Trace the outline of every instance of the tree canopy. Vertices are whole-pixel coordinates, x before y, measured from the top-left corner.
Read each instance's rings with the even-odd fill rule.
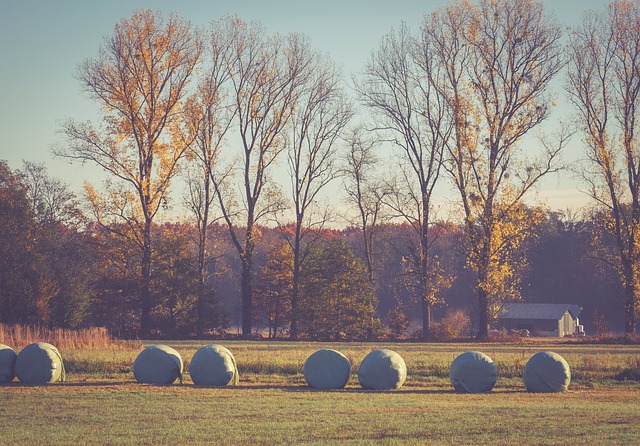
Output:
[[[57,145],[55,154],[102,168],[104,182],[85,185],[84,197],[77,197],[62,180],[50,177],[44,164],[26,162],[19,170],[0,165],[0,322],[41,324],[69,328],[100,324],[122,337],[213,337],[221,334],[334,340],[413,337],[427,339],[471,321],[478,339],[487,339],[501,305],[507,301],[568,302],[584,306],[584,321],[592,315],[600,333],[606,322],[633,336],[640,302],[640,155],[636,137],[638,96],[640,92],[640,1],[613,0],[607,9],[584,17],[564,44],[562,26],[536,0],[455,0],[427,14],[417,31],[403,24],[383,37],[349,90],[338,67],[302,34],[269,34],[260,24],[228,15],[198,29],[179,15],[141,10],[118,22],[95,55],[78,66],[76,77],[101,114],[95,122],[68,121],[61,126],[67,145]],[[576,106],[575,115],[586,160],[576,164],[594,201],[584,214],[559,213],[531,203],[530,195],[546,176],[567,168],[560,159],[572,131],[548,121],[556,100],[551,85],[566,72],[566,91]],[[438,194],[448,189],[448,204],[439,206]],[[536,138],[542,124],[556,131]]]

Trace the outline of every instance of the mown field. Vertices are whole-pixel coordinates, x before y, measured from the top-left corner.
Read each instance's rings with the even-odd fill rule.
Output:
[[[208,342],[188,341],[180,342],[168,341],[185,359],[186,370],[183,383],[170,386],[139,385],[133,379],[132,364],[141,347],[118,346],[114,348],[61,350],[67,370],[67,383],[44,386],[24,386],[17,382],[0,387],[0,445],[139,444],[520,444],[640,444],[640,349],[636,346],[567,344],[400,344],[252,342],[230,341],[220,342],[234,352],[240,372],[240,386],[224,388],[201,388],[193,385],[188,374],[188,361],[197,349]],[[460,352],[477,349],[491,356],[498,365],[499,377],[496,387],[490,394],[469,395],[453,393],[448,378],[448,365]],[[355,374],[358,364],[370,350],[381,347],[393,349],[405,359],[409,376],[400,390],[386,392],[361,390]],[[563,355],[573,370],[570,391],[562,394],[531,394],[524,391],[521,376],[525,363],[535,352],[551,350]],[[354,373],[346,389],[339,391],[315,391],[306,386],[302,372],[303,361],[318,348],[335,348],[351,359]]]

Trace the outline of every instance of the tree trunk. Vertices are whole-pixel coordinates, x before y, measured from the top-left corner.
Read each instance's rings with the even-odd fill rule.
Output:
[[[478,332],[476,338],[477,341],[485,341],[489,339],[489,293],[487,290],[488,273],[490,265],[490,261],[488,249],[489,242],[485,242],[485,246],[482,251],[482,255],[478,267]]]
[[[428,300],[423,298],[422,301],[423,316],[422,327],[422,336],[423,340],[428,340],[430,336],[430,332],[431,310],[431,306]]]
[[[242,303],[242,336],[246,338],[250,337],[252,332],[252,320],[253,310],[252,306],[253,284],[252,257],[253,252],[245,252],[242,257],[241,287]]]
[[[204,333],[206,302],[206,280],[205,257],[205,253],[204,244],[207,236],[201,233],[200,235],[198,255],[198,290],[197,313],[197,317],[196,330],[198,337],[202,337]]]
[[[280,298],[277,296],[275,296],[274,308],[273,327],[273,339],[277,338],[277,333],[278,327],[280,323]]]
[[[151,332],[151,292],[150,288],[151,274],[151,223],[149,220],[145,225],[143,237],[143,250],[141,264],[141,275],[140,298],[141,311],[139,336],[143,339],[149,339]]]
[[[423,182],[422,199],[422,217],[420,232],[420,278],[423,306],[423,340],[429,339],[430,333],[431,311],[431,305],[434,301],[429,299],[434,297],[431,292],[427,293],[427,290],[435,290],[434,284],[429,284],[430,279],[429,270],[429,242],[428,238],[429,212],[429,196],[425,189],[426,182]]]
[[[252,333],[253,303],[253,257],[255,245],[255,239],[256,235],[253,225],[249,224],[246,231],[245,245],[244,250],[241,255],[241,267],[242,265],[241,280],[242,310],[242,336],[246,338],[250,337]],[[249,223],[253,221],[253,215],[250,215]]]
[[[298,336],[299,289],[300,269],[300,233],[301,221],[296,227],[296,234],[294,242],[293,275],[292,280],[291,303],[290,340],[297,340]]]
[[[626,283],[625,290],[625,313],[626,317],[625,324],[625,334],[628,336],[634,336],[636,332],[636,311],[635,306],[637,298],[637,294],[635,284],[636,279],[633,273],[633,269],[630,265],[625,268],[625,279]]]
[[[363,218],[362,234],[363,236],[365,256],[367,269],[368,273],[368,277],[371,284],[375,283],[374,282],[373,265],[373,261],[371,249],[372,242],[370,233],[367,228],[367,224],[365,219]]]
[[[198,247],[198,286],[197,317],[196,330],[199,337],[203,336],[205,328],[205,321],[208,319],[206,313],[208,305],[208,295],[206,287],[207,276],[206,265],[206,247],[207,239],[210,196],[210,181],[208,171],[205,171],[204,194],[202,217],[199,222]]]
[[[478,267],[478,317],[478,332],[476,340],[481,341],[485,341],[489,339],[489,298],[497,296],[490,296],[489,277],[489,273],[492,261],[491,254],[491,249],[494,232],[494,228],[493,199],[495,195],[495,170],[497,154],[497,146],[493,143],[490,158],[490,167],[487,196],[487,200],[484,211],[483,238],[481,254]]]
[[[489,300],[487,291],[481,286],[478,289],[478,300],[479,310],[478,331],[477,335],[476,340],[481,341],[485,341],[489,339]],[[484,283],[483,279],[479,283]]]
[[[291,296],[291,312],[290,335],[290,340],[297,340],[298,336],[298,308],[299,286],[299,273],[296,273],[294,266],[293,280]]]

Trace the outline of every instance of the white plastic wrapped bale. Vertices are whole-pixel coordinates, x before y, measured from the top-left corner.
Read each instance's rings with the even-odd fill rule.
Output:
[[[234,357],[228,349],[222,346],[214,344],[202,347],[196,351],[191,360],[190,365],[190,375],[195,385],[206,386],[218,386],[237,385],[239,381],[239,376],[236,362]]]
[[[341,389],[345,387],[349,380],[351,372],[351,364],[347,357],[338,351],[330,349],[321,349],[316,351],[307,358],[304,364],[303,373],[307,384],[311,387],[319,389]]]
[[[172,384],[178,379],[182,380],[183,364],[182,358],[177,351],[170,347],[165,345],[157,345],[155,346],[150,346],[141,351],[134,362],[133,369],[134,376],[137,381],[144,384],[167,385]]]
[[[563,357],[556,353],[552,352],[539,352],[529,359],[524,370],[524,383],[527,391],[539,393],[546,392],[563,392],[567,390],[570,383],[571,377],[570,367]]]
[[[457,392],[474,393],[490,392],[495,385],[497,380],[497,367],[491,358],[480,352],[471,351],[465,352],[456,357],[450,366],[449,374],[451,383]]]
[[[23,348],[17,356],[15,363],[15,373],[19,380],[26,384],[43,384],[57,382],[57,381],[64,382],[66,378],[62,357],[57,348],[50,344],[42,342],[38,342],[29,345]]]
[[[362,361],[358,369],[358,377],[360,385],[365,389],[380,390],[399,389],[405,381],[407,372],[406,364],[401,356],[392,350],[384,349],[371,351]]]
[[[0,383],[9,383],[14,379],[15,375],[15,364],[17,355],[13,349],[3,344],[0,344]]]

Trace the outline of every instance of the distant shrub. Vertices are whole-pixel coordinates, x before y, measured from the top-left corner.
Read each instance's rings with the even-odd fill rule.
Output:
[[[435,340],[442,341],[446,341],[462,337],[468,334],[471,321],[464,311],[460,310],[450,310],[445,315],[445,316],[441,322],[432,324],[431,331],[431,337]]]
[[[393,339],[400,339],[406,332],[410,324],[410,320],[398,305],[396,305],[390,310],[388,315],[389,319],[388,327],[390,334]]]
[[[508,343],[527,344],[530,342],[528,337],[524,337],[517,331],[512,331],[510,332],[503,328],[504,329],[498,330],[491,330],[489,334],[489,338],[491,342],[502,343]]]
[[[592,316],[592,323],[596,331],[596,336],[599,340],[610,336],[608,323],[604,315],[596,309]]]
[[[609,333],[602,336],[590,337],[580,339],[580,342],[584,344],[608,344],[631,345],[635,345],[640,344],[640,337],[637,335],[617,335]]]

